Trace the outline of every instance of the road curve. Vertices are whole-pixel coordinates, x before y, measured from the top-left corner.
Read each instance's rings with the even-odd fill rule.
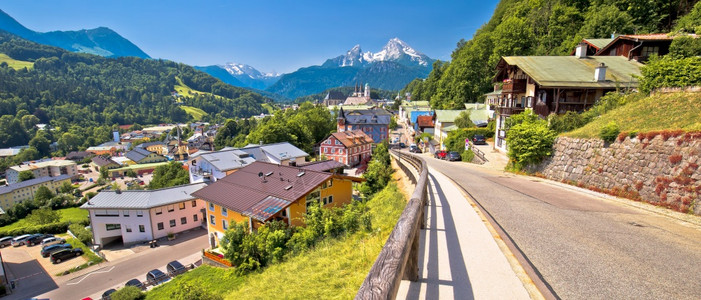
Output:
[[[489,171],[467,163],[439,161],[424,155],[429,165],[452,179],[486,210],[506,233],[525,258],[522,264],[531,264],[555,297],[565,299],[701,299],[701,286],[697,283],[701,275],[701,227],[630,206],[572,190],[542,179]]]

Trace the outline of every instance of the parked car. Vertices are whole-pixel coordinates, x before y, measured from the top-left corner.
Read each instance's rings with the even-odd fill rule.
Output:
[[[47,238],[53,237],[53,235],[51,234],[38,234],[34,236],[27,239],[27,245],[31,246],[41,244],[42,241]]]
[[[48,237],[41,241],[41,245],[43,246],[47,246],[56,244],[60,244],[65,243],[65,239],[58,237]]]
[[[434,157],[438,159],[446,159],[447,155],[447,151],[443,150],[439,150],[434,153]]]
[[[27,244],[27,240],[32,237],[36,235],[34,234],[24,234],[26,235],[21,235],[14,238],[11,243],[13,247],[17,247],[19,246],[26,245]]]
[[[401,142],[399,144],[400,148],[406,148],[407,147],[405,143]]]
[[[64,244],[56,244],[52,245],[44,246],[40,252],[42,257],[48,257],[53,253],[66,249],[72,249],[72,245],[70,244],[62,243]]]
[[[409,152],[416,153],[421,153],[421,151],[416,144],[411,144],[409,148]]]
[[[461,154],[455,151],[450,151],[447,156],[447,159],[450,161],[460,161],[461,159]]]
[[[473,144],[478,145],[487,145],[485,137],[482,135],[474,135],[472,139]]]
[[[128,281],[127,281],[125,285],[126,286],[131,286],[136,287],[140,289],[143,289],[144,287],[143,283],[140,280],[136,279],[132,279]]]
[[[15,238],[12,236],[6,236],[1,238],[0,239],[0,248],[4,248],[4,247],[12,245],[12,240]]]
[[[168,276],[173,277],[174,277],[187,271],[187,269],[180,262],[176,261],[171,261],[171,262],[167,264],[166,268],[167,270]]]
[[[161,271],[157,269],[152,269],[154,270],[149,271],[146,276],[146,281],[151,285],[155,285],[168,279],[167,275]]]
[[[76,248],[74,249],[66,249],[58,251],[50,255],[50,259],[52,263],[56,264],[68,259],[78,256],[82,255],[84,251],[80,248]]]
[[[104,300],[111,300],[111,294],[112,294],[117,291],[115,290],[117,289],[109,289],[102,294],[101,299]]]

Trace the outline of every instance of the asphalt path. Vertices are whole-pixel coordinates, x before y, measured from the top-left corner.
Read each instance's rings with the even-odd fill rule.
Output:
[[[470,164],[437,160],[424,154],[429,166],[443,173],[454,181],[484,209],[502,231],[504,240],[512,242],[513,251],[522,253],[521,263],[526,268],[532,267],[530,276],[540,283],[540,288],[548,298],[577,299],[701,299],[701,227],[629,205],[599,197],[592,193],[583,193],[546,180],[487,170]]]
[[[111,288],[123,286],[126,281],[135,278],[145,282],[145,275],[149,270],[158,268],[165,272],[164,266],[170,261],[179,260],[185,264],[191,263],[181,259],[186,258],[191,258],[200,253],[202,249],[208,247],[206,230],[198,230],[188,234],[188,239],[178,237],[171,245],[163,245],[124,257],[112,262],[104,263],[87,273],[76,275],[68,275],[57,278],[51,287],[39,286],[30,294],[23,293],[10,295],[7,299],[25,299],[33,297],[40,299],[81,299],[88,296],[100,295],[105,291]]]

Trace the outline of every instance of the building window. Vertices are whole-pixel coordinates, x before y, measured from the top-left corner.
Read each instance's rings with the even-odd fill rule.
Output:
[[[324,197],[322,200],[323,205],[326,205],[327,203],[327,197]]]
[[[210,215],[210,223],[211,225],[215,225],[216,224],[216,220],[214,215]]]
[[[140,210],[136,212],[137,217],[143,217],[143,211]]]
[[[145,226],[143,225],[139,225],[139,232],[145,232]]]
[[[191,203],[192,207],[196,207],[197,206],[197,202],[198,201],[195,200],[191,201]]]
[[[648,57],[652,55],[653,54],[658,54],[659,52],[659,47],[657,46],[643,46],[641,53],[641,56],[646,57]]]
[[[210,211],[214,211],[215,210],[214,205],[213,203],[209,203],[209,209]]]
[[[115,230],[119,230],[121,229],[121,225],[119,224],[106,224],[106,230],[109,231]]]
[[[226,208],[222,207],[222,212],[220,213],[224,216],[228,216],[228,210]]]
[[[129,211],[128,210],[124,210],[123,212],[123,216],[125,217],[129,217],[130,215]]]
[[[119,217],[119,211],[117,210],[95,210],[95,216],[102,217],[102,216],[106,216]]]
[[[227,220],[222,220],[222,225],[224,230],[227,230],[228,228],[228,224]]]
[[[158,230],[162,230],[164,229],[164,225],[163,222],[159,222],[158,224],[157,222],[157,228]]]
[[[193,221],[196,222],[198,221],[198,216],[199,215],[195,214],[193,216]]]
[[[174,205],[168,205],[167,210],[168,208],[168,212],[173,212],[174,210]]]
[[[132,229],[130,225],[125,225],[125,229],[127,233],[133,232],[132,231]]]
[[[177,220],[173,219],[169,221],[170,225],[169,223],[170,227],[175,227],[176,225],[176,221]]]
[[[155,209],[155,214],[158,215],[162,214],[162,208],[160,207],[156,208]]]
[[[328,204],[332,203],[333,201],[333,196],[331,195],[329,196],[328,197]]]
[[[183,203],[179,203],[179,208],[180,210],[184,210],[186,208],[185,206],[185,202],[181,202]]]
[[[183,225],[187,224],[187,220],[186,217],[181,217],[181,225]]]

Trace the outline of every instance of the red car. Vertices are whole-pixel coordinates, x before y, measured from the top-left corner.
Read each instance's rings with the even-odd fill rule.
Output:
[[[434,157],[438,159],[446,159],[447,155],[448,152],[444,150],[439,150],[434,153]]]

